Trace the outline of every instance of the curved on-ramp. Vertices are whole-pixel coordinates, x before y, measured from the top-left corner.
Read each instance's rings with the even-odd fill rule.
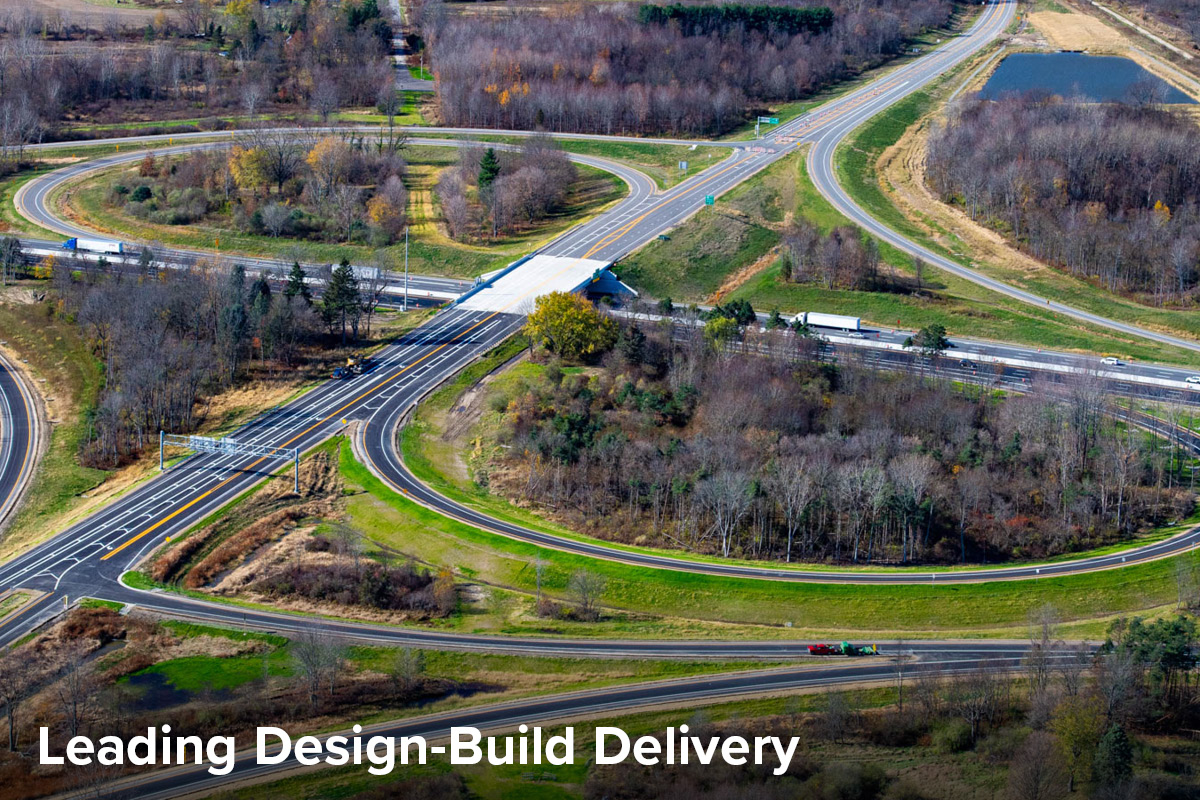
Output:
[[[17,508],[36,466],[40,452],[40,418],[36,399],[25,378],[8,356],[0,351],[0,531],[4,530]]]

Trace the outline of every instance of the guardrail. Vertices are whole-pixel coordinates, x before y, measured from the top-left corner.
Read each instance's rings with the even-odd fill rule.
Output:
[[[535,251],[513,262],[504,268],[490,276],[488,279],[477,284],[471,289],[461,295],[449,305],[452,307],[458,305],[475,294],[491,286],[499,279],[510,273],[517,268],[526,263],[539,253]]]

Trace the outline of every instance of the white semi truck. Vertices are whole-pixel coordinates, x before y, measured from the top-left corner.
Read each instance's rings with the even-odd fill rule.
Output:
[[[860,318],[847,316],[815,312],[802,312],[797,315],[796,321],[812,326],[852,331],[860,331],[862,327]]]
[[[115,241],[99,240],[79,238],[71,238],[62,244],[62,249],[76,251],[83,251],[95,253],[119,255],[126,253],[124,243]]]

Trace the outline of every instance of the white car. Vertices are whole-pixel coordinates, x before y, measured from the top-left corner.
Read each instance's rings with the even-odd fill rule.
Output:
[[[1200,375],[1193,375],[1185,378],[1185,383],[1190,384],[1194,387],[1200,389]]]
[[[1121,366],[1125,363],[1119,359],[1115,357],[1105,357],[1100,360],[1103,365],[1116,366]]]

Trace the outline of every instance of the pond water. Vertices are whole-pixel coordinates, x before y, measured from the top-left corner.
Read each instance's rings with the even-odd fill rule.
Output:
[[[1013,53],[1003,59],[980,93],[981,98],[992,100],[1006,93],[1021,93],[1039,90],[1066,97],[1082,97],[1094,102],[1116,102],[1129,100],[1149,87],[1153,87],[1156,102],[1194,104],[1194,100],[1129,59],[1115,56],[1101,56],[1065,52],[1061,53]]]
[[[133,705],[138,711],[157,710],[186,703],[192,699],[193,693],[179,689],[167,681],[166,676],[156,672],[147,672],[130,675],[126,680],[126,684],[134,689],[135,700]]]

